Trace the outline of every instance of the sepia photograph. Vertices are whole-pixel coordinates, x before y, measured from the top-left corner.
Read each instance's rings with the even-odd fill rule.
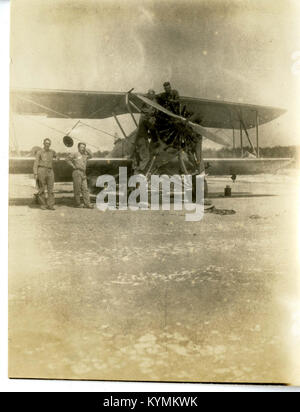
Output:
[[[300,273],[299,269],[300,99],[300,2],[295,0],[27,0],[11,0],[10,13],[9,172],[8,247],[8,378],[94,381],[163,382],[300,385]]]

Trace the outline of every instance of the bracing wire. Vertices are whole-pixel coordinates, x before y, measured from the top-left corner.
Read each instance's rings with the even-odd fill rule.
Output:
[[[68,119],[72,119],[71,117],[65,114],[52,109],[46,106],[40,104],[30,99],[27,99],[23,97],[18,96],[19,99],[29,102],[37,106],[52,112],[60,116],[61,117]],[[81,124],[92,129],[107,135],[111,137],[115,137],[114,135],[110,133],[90,125],[79,120],[72,128],[67,134],[71,133],[71,131],[75,129],[79,124]],[[44,124],[40,122],[35,119],[30,119],[41,125],[57,132],[65,135],[66,133],[65,132]],[[91,146],[98,149],[98,147],[94,145],[90,144],[90,146]],[[79,140],[74,137],[72,137],[76,140]]]

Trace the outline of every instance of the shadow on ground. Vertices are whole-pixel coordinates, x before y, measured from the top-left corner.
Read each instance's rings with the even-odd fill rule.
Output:
[[[28,197],[26,198],[17,198],[9,199],[9,206],[27,206],[30,208],[35,209],[40,207],[33,197]],[[74,202],[73,198],[64,197],[60,197],[55,199],[55,204],[58,205],[70,207],[74,207]]]
[[[224,196],[224,194],[219,192],[208,193],[207,199],[214,199],[221,198],[225,199],[238,198],[254,198],[269,197],[273,197],[277,195],[273,194],[254,194],[250,192],[239,192],[235,193],[228,197]],[[39,206],[33,197],[25,197],[27,198],[21,197],[23,198],[13,198],[9,199],[9,206],[27,206],[31,208],[38,208]],[[56,205],[68,206],[69,207],[74,207],[74,202],[73,198],[69,197],[56,197],[55,200]],[[95,196],[91,195],[91,203],[95,202]]]

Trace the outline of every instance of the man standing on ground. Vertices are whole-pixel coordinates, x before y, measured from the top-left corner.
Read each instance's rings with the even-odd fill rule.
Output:
[[[90,150],[86,148],[86,144],[82,142],[78,144],[78,153],[70,154],[67,158],[67,163],[72,167],[73,171],[72,175],[73,179],[74,195],[75,203],[75,207],[80,208],[84,207],[90,209],[94,206],[90,203],[90,199],[87,182],[86,171],[87,160],[92,158],[92,154]],[[81,203],[80,197],[81,193],[83,198],[83,206]]]
[[[54,150],[50,149],[51,144],[51,140],[49,138],[45,138],[43,143],[45,148],[37,151],[36,156],[34,163],[33,169],[34,177],[37,182],[38,187],[38,191],[37,196],[41,209],[44,210],[48,208],[50,210],[55,210],[54,206],[55,202],[53,190],[54,188],[54,180],[53,163],[53,159],[57,159],[57,156]],[[46,201],[45,196],[45,192],[46,188],[48,196]]]

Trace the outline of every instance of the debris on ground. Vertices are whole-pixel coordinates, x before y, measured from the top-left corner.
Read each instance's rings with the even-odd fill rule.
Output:
[[[236,214],[236,211],[232,209],[218,209],[214,206],[206,210],[207,213],[211,213],[221,215],[231,215]]]

